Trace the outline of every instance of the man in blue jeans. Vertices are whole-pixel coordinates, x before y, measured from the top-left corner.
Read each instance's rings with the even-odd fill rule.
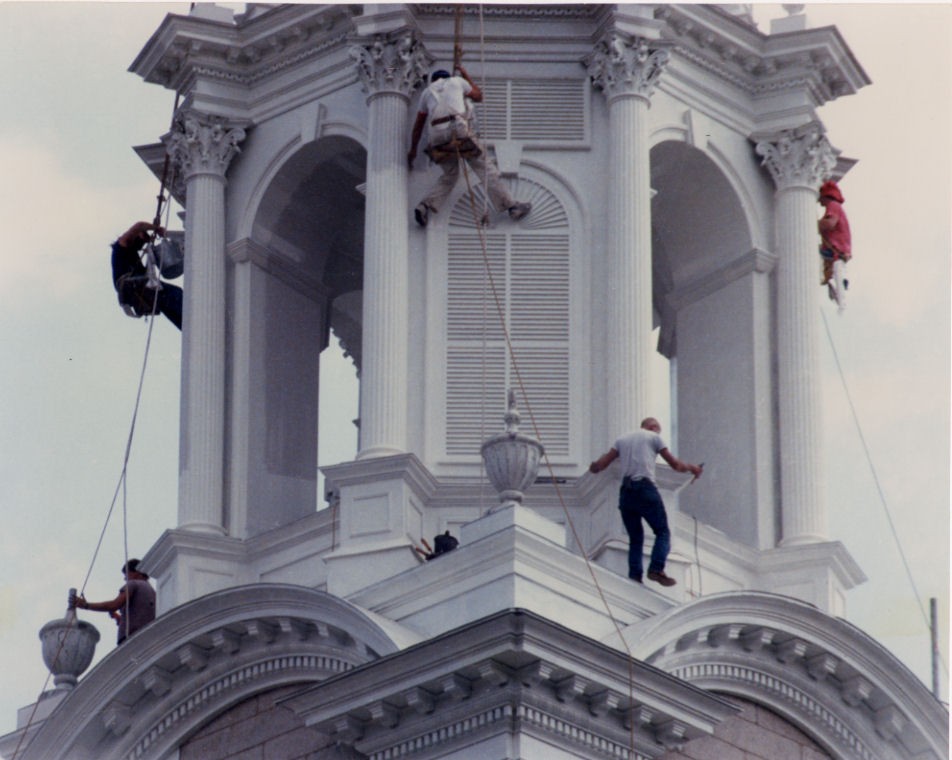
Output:
[[[692,473],[695,480],[702,474],[702,466],[682,462],[670,452],[660,435],[661,427],[656,418],[648,417],[642,421],[641,428],[619,439],[610,450],[590,465],[590,471],[595,474],[605,469],[616,459],[620,459],[623,471],[623,478],[619,496],[619,508],[630,539],[629,554],[629,578],[642,583],[642,551],[644,535],[641,520],[645,520],[654,532],[655,539],[647,574],[648,578],[664,586],[672,586],[677,582],[664,573],[665,560],[670,550],[670,535],[664,505],[654,482],[656,456],[660,455],[675,471]]]

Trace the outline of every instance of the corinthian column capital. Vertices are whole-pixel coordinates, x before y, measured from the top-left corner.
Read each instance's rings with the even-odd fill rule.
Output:
[[[756,141],[755,151],[764,158],[762,163],[768,170],[778,190],[799,186],[816,190],[832,173],[836,165],[838,151],[832,147],[825,135],[822,125],[817,122],[812,122],[803,126],[764,136]]]
[[[376,35],[370,40],[351,45],[350,54],[356,62],[362,88],[371,96],[384,92],[401,95],[408,99],[416,89],[425,84],[429,67],[433,59],[410,29],[397,32]]]
[[[246,138],[246,132],[241,126],[222,117],[187,110],[177,118],[172,130],[162,138],[169,156],[185,180],[197,174],[208,174],[224,177],[228,167],[235,154],[240,151],[238,144]]]
[[[609,101],[622,96],[638,96],[648,101],[670,57],[666,49],[651,49],[647,40],[628,36],[618,31],[611,31],[596,44],[594,50],[583,61],[595,86],[601,89]]]

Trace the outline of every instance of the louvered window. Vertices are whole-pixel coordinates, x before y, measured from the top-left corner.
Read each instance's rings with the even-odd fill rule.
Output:
[[[487,140],[516,140],[536,143],[543,142],[581,142],[586,140],[586,81],[565,79],[530,80],[486,79],[483,102],[477,105],[478,132]]]
[[[530,406],[547,452],[554,457],[567,457],[570,446],[570,334],[571,330],[570,235],[565,211],[549,191],[524,179],[512,188],[514,196],[533,202],[533,213],[519,225],[503,222],[486,232],[486,259],[473,223],[468,198],[464,197],[451,212],[447,254],[446,347],[446,455],[478,458],[481,441],[502,431],[507,387],[516,390],[524,432],[534,435],[529,413]],[[500,317],[500,309],[509,332],[516,363],[509,354]],[[497,305],[487,277],[487,260],[499,300]]]

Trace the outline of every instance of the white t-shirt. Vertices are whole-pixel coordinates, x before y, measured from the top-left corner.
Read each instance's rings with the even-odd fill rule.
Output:
[[[613,447],[619,454],[619,458],[623,471],[623,475],[632,479],[647,478],[654,482],[656,457],[666,446],[660,435],[651,431],[643,429],[639,429],[617,440]]]
[[[472,92],[472,87],[464,78],[456,76],[435,80],[425,89],[421,102],[421,109],[427,112],[429,121],[454,114],[466,116],[467,110],[466,96]]]
[[[466,97],[472,90],[472,86],[462,77],[455,76],[447,78],[439,79],[429,85],[424,92],[421,101],[420,110],[427,112],[427,143],[438,144],[449,141],[459,131],[452,120],[438,125],[432,125],[433,120],[455,115],[463,117],[465,124],[460,125],[460,129],[464,130],[468,128],[472,113],[470,104]]]

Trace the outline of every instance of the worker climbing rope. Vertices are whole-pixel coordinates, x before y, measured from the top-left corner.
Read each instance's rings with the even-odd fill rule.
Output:
[[[822,270],[821,285],[827,286],[830,299],[836,301],[841,312],[845,307],[845,297],[848,284],[845,274],[846,263],[852,258],[850,229],[848,220],[842,205],[845,200],[835,181],[826,181],[819,190],[819,201],[826,211],[817,224],[821,238],[820,254],[822,261]]]
[[[414,215],[418,225],[425,227],[431,214],[436,213],[455,187],[460,173],[460,160],[466,161],[483,180],[491,200],[497,210],[506,211],[511,219],[518,221],[531,212],[531,203],[517,201],[511,196],[494,163],[486,158],[486,152],[476,136],[472,103],[482,102],[483,93],[459,61],[462,49],[457,45],[455,70],[459,72],[458,77],[443,69],[432,72],[430,84],[423,93],[419,110],[412,130],[408,164],[412,171],[420,140],[426,130],[427,138],[425,152],[442,170],[442,175],[415,208]]]
[[[155,270],[157,266],[166,273],[178,271],[170,267],[176,266],[169,260],[174,258],[175,245],[168,241],[163,241],[166,265],[155,261],[154,241],[150,231],[164,237],[165,229],[157,224],[141,221],[134,224],[113,243],[111,261],[113,282],[120,304],[129,316],[140,317],[159,312],[164,314],[177,328],[182,329],[183,290],[179,287],[159,280]]]

